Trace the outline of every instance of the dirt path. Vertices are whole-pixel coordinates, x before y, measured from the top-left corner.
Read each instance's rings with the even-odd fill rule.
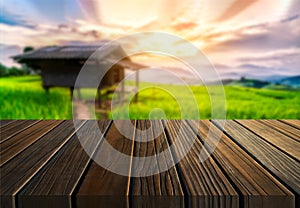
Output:
[[[75,113],[76,119],[90,119],[93,117],[90,115],[89,106],[83,102],[79,100],[76,101],[74,101],[73,104],[75,107]]]

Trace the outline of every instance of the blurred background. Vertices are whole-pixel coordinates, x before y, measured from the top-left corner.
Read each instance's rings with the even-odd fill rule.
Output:
[[[172,95],[161,89],[167,88],[172,89],[184,97],[184,91],[181,84],[169,76],[169,72],[174,73],[187,83],[194,94],[202,120],[211,118],[211,107],[209,95],[203,83],[194,80],[187,67],[179,61],[151,54],[142,54],[130,57],[130,63],[125,61],[117,66],[120,72],[107,75],[110,84],[100,89],[100,94],[96,94],[95,90],[84,88],[72,94],[72,84],[65,85],[58,83],[47,84],[47,76],[56,81],[61,75],[63,80],[68,80],[78,72],[94,49],[106,40],[114,40],[124,36],[141,32],[156,31],[166,32],[181,37],[192,44],[206,55],[218,73],[220,77],[211,77],[206,80],[210,87],[216,85],[219,79],[223,82],[226,98],[226,115],[228,119],[257,119],[261,118],[272,119],[300,119],[300,4],[299,0],[189,0],[185,1],[173,0],[46,0],[11,0],[0,2],[0,119],[69,119],[73,117],[71,96],[75,96],[77,113],[87,118],[90,110],[86,102],[95,102],[96,118],[111,118],[110,106],[114,90],[120,82],[120,78],[130,75],[130,70],[137,68],[135,64],[140,64],[140,68],[149,67],[163,69],[161,73],[152,73],[151,69],[145,70],[139,74],[138,86],[148,88],[139,92],[136,102],[131,95],[130,99],[129,113],[131,119],[147,119],[153,109],[162,109],[166,118],[173,119],[182,119],[180,107]],[[183,57],[195,57],[196,51],[186,49],[185,41],[172,43],[176,55]],[[159,39],[150,37],[136,46],[143,48],[143,44],[151,45],[158,50],[166,46]],[[116,111],[115,118],[124,119],[124,110],[121,104]],[[127,80],[125,84],[128,89],[137,86],[135,78]],[[198,114],[192,111],[184,115],[186,119],[198,118]],[[159,112],[151,118],[165,118]],[[70,67],[76,59],[76,68]],[[68,62],[71,55],[73,62]],[[133,96],[136,91],[132,88]],[[109,60],[109,56],[102,59]],[[97,101],[101,98],[101,104]]]

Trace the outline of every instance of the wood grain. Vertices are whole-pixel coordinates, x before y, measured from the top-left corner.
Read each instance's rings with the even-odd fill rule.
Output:
[[[285,135],[299,142],[300,142],[300,129],[298,129],[285,123],[275,120],[258,120],[262,123],[266,125],[270,128],[276,129],[276,130]]]
[[[80,207],[129,207],[129,188],[130,180],[129,176],[131,171],[131,161],[124,161],[120,155],[115,155],[108,149],[106,145],[110,145],[116,150],[132,158],[133,150],[134,130],[128,125],[124,123],[124,124],[121,128],[128,131],[130,138],[124,137],[119,131],[113,122],[106,135],[105,138],[100,145],[95,154],[94,160],[104,160],[101,158],[105,157],[107,170],[93,161],[83,179],[80,187],[76,196],[76,206]],[[121,168],[127,175],[122,175],[109,171],[109,168]]]
[[[224,129],[220,128],[222,121],[178,121],[129,121],[132,122],[103,120],[97,121],[77,121],[76,130],[73,121],[8,121],[0,122],[1,137],[0,146],[0,207],[114,207],[183,207],[187,208],[210,207],[288,207],[300,207],[299,197],[300,189],[299,138],[300,124],[299,120],[247,120],[227,121]],[[154,170],[156,174],[137,176],[147,170]],[[117,122],[121,124],[120,128],[125,131],[127,136],[123,135],[117,127]],[[138,130],[148,130],[147,135]],[[145,160],[136,158],[151,158],[151,160]],[[95,134],[99,128],[101,135]],[[171,164],[171,168],[165,168]]]
[[[134,157],[147,157],[147,160],[134,160],[132,166],[132,171],[136,174],[141,174],[147,170],[156,170],[157,174],[150,176],[132,178],[131,189],[131,195],[133,195],[133,202],[132,207],[145,207],[150,204],[153,207],[159,206],[168,207],[184,207],[183,192],[175,167],[167,168],[168,163],[174,163],[173,158],[171,154],[166,136],[164,132],[163,126],[160,121],[137,121],[137,129],[144,131],[148,128],[150,133],[146,135],[142,134],[141,132],[136,134],[135,137],[139,141],[135,141],[134,146]],[[161,153],[159,159],[155,156]],[[142,139],[147,142],[139,142]]]
[[[59,125],[62,121],[42,121],[44,122],[39,122],[35,125],[31,126],[23,131],[22,130],[22,134],[18,134],[11,138],[1,143],[0,156],[1,154],[0,161],[0,167],[29,146],[35,142],[43,136],[52,130],[55,126]]]
[[[68,207],[72,205],[71,196],[86,168],[91,159],[87,154],[83,148],[83,146],[90,147],[96,149],[100,138],[93,134],[93,131],[100,126],[101,131],[105,130],[109,123],[109,121],[101,121],[99,123],[92,121],[88,121],[78,130],[82,130],[82,137],[86,138],[81,143],[78,139],[76,134],[71,137],[67,144],[62,147],[52,160],[37,174],[35,178],[26,185],[22,191],[18,199],[19,203],[23,205],[23,207],[31,207],[37,204],[42,207]]]
[[[26,149],[21,153],[17,155],[7,163],[2,166],[0,175],[1,179],[1,207],[15,207],[16,202],[15,197],[20,190],[34,177],[35,177],[38,171],[42,169],[44,165],[54,157],[56,152],[66,143],[75,132],[75,130],[72,121],[64,121],[50,132],[41,138]]]
[[[211,151],[214,151],[212,155],[223,170],[228,179],[232,181],[243,199],[240,203],[240,207],[294,207],[294,195],[277,180],[251,157],[229,138],[223,134],[218,142],[218,136],[217,131],[221,131],[218,128],[208,121],[191,121],[190,123],[193,129],[198,132],[202,142],[205,142],[208,138],[210,142],[206,143],[207,148],[211,148]]]
[[[296,174],[300,172],[300,163],[294,159],[285,154],[281,151],[261,138],[245,128],[236,122],[232,121],[226,121],[225,132],[239,145],[250,155],[257,161],[264,166],[267,170],[271,172],[281,181],[288,187],[293,190],[296,194],[296,199],[300,204],[300,174]],[[215,120],[217,121],[213,121],[216,125],[220,124],[220,121]],[[274,123],[273,121],[270,123]]]
[[[15,120],[0,120],[0,131],[1,133],[1,128],[13,122],[15,122]]]
[[[24,130],[29,127],[37,123],[39,121],[31,120],[23,120],[25,121],[11,122],[6,125],[1,126],[0,129],[1,135],[0,140],[0,144],[10,138],[16,135]]]
[[[300,129],[300,120],[279,120],[282,122],[286,123],[299,129]]]
[[[191,138],[195,139],[194,144],[185,158],[178,163],[179,170],[182,175],[184,189],[187,190],[188,202],[189,207],[238,207],[238,195],[228,180],[217,165],[214,160],[210,157],[203,162],[200,162],[199,157],[201,157],[200,152],[204,151],[204,156],[208,156],[208,152],[197,138],[197,136],[188,125],[186,121],[165,121],[170,140],[174,144],[175,140],[180,141],[180,146],[174,148],[174,155],[178,157],[183,154],[184,154],[183,149],[188,149],[187,144],[191,142]],[[180,131],[182,125],[182,131]]]
[[[277,131],[272,128],[269,128],[258,121],[254,120],[238,120],[236,121],[252,131],[253,132],[261,137],[266,141],[275,146],[282,151],[292,157],[299,161],[300,161],[300,150],[299,152],[300,147],[300,143],[289,137]]]

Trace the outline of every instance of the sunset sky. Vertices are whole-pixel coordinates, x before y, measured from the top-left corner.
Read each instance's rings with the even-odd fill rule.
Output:
[[[236,78],[242,76],[254,77],[291,76],[300,74],[300,0],[169,0],[42,0],[1,0],[0,5],[0,47],[1,53],[0,62],[6,65],[12,65],[13,61],[9,57],[21,52],[23,47],[28,45],[38,47],[52,45],[94,43],[102,39],[114,39],[139,32],[156,31],[162,31],[177,35],[193,43],[206,54],[223,78]],[[186,56],[193,56],[189,52]]]

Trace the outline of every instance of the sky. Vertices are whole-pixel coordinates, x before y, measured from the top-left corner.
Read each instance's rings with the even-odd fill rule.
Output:
[[[0,62],[8,66],[16,64],[9,57],[22,52],[22,48],[26,46],[32,46],[36,48],[51,45],[94,43],[102,39],[114,39],[140,32],[158,31],[173,34],[191,42],[205,54],[215,67],[223,79],[228,78],[237,78],[244,76],[251,78],[267,78],[300,75],[300,0],[176,0],[42,0],[0,0]],[[177,52],[187,56],[194,56],[191,52],[182,50]]]

